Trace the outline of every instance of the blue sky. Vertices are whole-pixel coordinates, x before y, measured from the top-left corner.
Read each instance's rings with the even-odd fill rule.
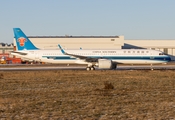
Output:
[[[56,35],[58,36],[71,35],[75,36],[78,35],[82,36],[87,35],[93,36],[98,35],[102,36],[105,35],[124,35],[125,39],[175,39],[175,0],[0,0],[0,42],[9,43],[13,43],[13,28],[18,27],[22,29],[28,36],[49,36]]]

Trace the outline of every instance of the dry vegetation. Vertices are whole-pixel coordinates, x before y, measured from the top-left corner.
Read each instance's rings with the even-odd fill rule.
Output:
[[[11,72],[13,71],[0,72],[0,119],[3,120],[13,119],[32,120],[39,120],[72,119],[83,119],[90,120],[99,119],[103,120],[108,119],[128,119],[132,120],[139,119],[175,119],[175,71],[166,70],[162,71],[125,71],[99,71],[101,70],[96,71],[64,70],[60,70],[56,71],[21,71]]]

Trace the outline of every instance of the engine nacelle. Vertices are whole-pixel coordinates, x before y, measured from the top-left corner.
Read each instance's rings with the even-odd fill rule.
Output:
[[[98,67],[102,69],[112,69],[116,68],[116,64],[112,62],[112,60],[103,59],[99,59],[98,62]]]

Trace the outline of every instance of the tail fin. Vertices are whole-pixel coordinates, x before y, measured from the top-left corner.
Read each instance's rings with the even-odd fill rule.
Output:
[[[20,50],[37,50],[38,48],[33,45],[33,44],[23,32],[20,28],[13,28],[14,34],[14,36],[16,40],[16,45],[19,51]]]

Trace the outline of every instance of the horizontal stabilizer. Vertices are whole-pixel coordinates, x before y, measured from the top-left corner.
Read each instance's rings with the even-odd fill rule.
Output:
[[[15,53],[16,54],[23,55],[27,55],[29,53],[23,52],[18,52],[15,51],[11,52],[11,54]]]

